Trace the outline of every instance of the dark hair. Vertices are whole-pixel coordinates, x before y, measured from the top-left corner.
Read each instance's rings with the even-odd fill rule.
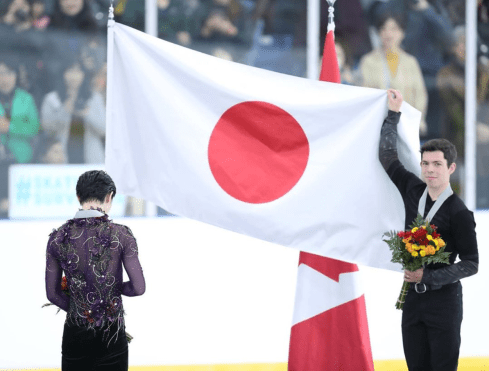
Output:
[[[84,73],[84,79],[79,89],[77,99],[75,103],[75,109],[81,109],[85,108],[87,100],[90,98],[91,94],[91,85],[90,85],[92,77],[89,71],[84,68],[82,61],[75,56],[64,55],[59,64],[59,68],[57,71],[58,76],[55,81],[55,88],[60,98],[63,103],[67,98],[67,87],[64,79],[64,75],[66,71],[72,68],[77,64]]]
[[[98,31],[98,27],[94,16],[88,3],[88,0],[83,0],[83,6],[80,12],[74,16],[69,16],[64,13],[61,9],[60,2],[62,0],[55,0],[54,5],[54,9],[50,25],[51,28],[56,28],[61,30],[70,31],[81,31],[94,32]]]
[[[404,32],[406,29],[406,21],[405,17],[400,14],[396,12],[386,11],[378,16],[378,17],[375,21],[374,25],[377,30],[378,31],[379,31],[383,28],[385,24],[389,19],[393,19]]]
[[[456,148],[451,142],[445,139],[439,138],[441,139],[434,139],[430,140],[423,144],[420,151],[422,156],[424,152],[431,152],[440,151],[444,153],[444,157],[447,161],[447,166],[449,166],[456,161],[457,157],[457,153]]]
[[[113,197],[115,197],[116,191],[116,187],[111,177],[103,170],[93,170],[83,173],[79,178],[76,187],[76,192],[78,199],[79,197],[80,204],[90,201],[98,201],[103,203],[107,195],[113,192]]]

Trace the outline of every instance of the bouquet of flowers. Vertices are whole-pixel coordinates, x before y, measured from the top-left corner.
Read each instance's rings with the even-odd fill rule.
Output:
[[[437,232],[437,227],[424,220],[419,213],[410,228],[410,230],[397,232],[393,231],[384,233],[384,241],[388,244],[389,248],[392,252],[392,262],[401,264],[404,270],[414,271],[432,263],[442,263],[449,264],[449,255],[452,253],[444,251],[446,246],[445,242]],[[396,309],[402,309],[410,284],[409,282],[404,281],[399,297],[396,303]]]
[[[70,296],[70,294],[67,280],[66,276],[63,276],[61,282],[61,287],[62,291],[65,295]],[[134,337],[130,335],[130,334],[126,332],[126,338],[129,344],[132,341]],[[53,305],[52,303],[47,303],[43,305],[42,308]],[[57,314],[61,310],[59,307],[56,313]]]

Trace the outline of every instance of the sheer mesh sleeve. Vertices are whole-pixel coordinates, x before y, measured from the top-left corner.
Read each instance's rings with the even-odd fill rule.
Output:
[[[49,301],[63,310],[68,312],[69,306],[69,297],[63,293],[61,287],[62,273],[62,269],[57,259],[55,258],[56,254],[54,233],[49,240],[47,247],[46,258],[46,265],[45,280],[47,297]]]
[[[128,296],[136,296],[143,295],[145,291],[145,281],[142,269],[138,257],[138,249],[136,241],[131,231],[128,227],[123,227],[121,234],[121,241],[123,248],[123,256],[122,258],[123,264],[129,278],[129,281],[122,283],[122,294]]]
[[[472,212],[468,210],[463,210],[453,215],[453,233],[455,237],[455,242],[460,259],[460,261],[454,264],[434,270],[426,267],[423,275],[422,282],[433,285],[443,285],[451,283],[466,277],[472,276],[478,272],[479,262],[479,258],[476,233],[475,229],[476,225]]]

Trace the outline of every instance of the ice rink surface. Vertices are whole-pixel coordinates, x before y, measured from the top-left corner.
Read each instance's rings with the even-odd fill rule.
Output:
[[[182,218],[165,217],[161,218],[127,218],[114,220],[130,227],[137,239],[147,284],[146,292],[142,297],[124,298],[127,331],[135,338],[130,347],[130,365],[170,365],[286,362],[294,302],[298,256],[297,251]],[[62,220],[34,220],[30,221],[0,221],[1,251],[0,267],[1,293],[0,317],[3,321],[0,342],[0,368],[40,368],[59,367],[64,313],[55,314],[55,307],[40,308],[47,301],[44,286],[45,248],[50,231],[61,224]],[[362,281],[366,299],[371,342],[374,360],[403,359],[400,327],[401,313],[393,307],[402,284],[402,274],[383,270],[361,267]],[[463,280],[464,310],[461,357],[489,357],[489,296],[487,292],[489,281],[488,257],[489,231],[489,212],[477,212],[476,216],[480,258],[480,270],[477,275]]]

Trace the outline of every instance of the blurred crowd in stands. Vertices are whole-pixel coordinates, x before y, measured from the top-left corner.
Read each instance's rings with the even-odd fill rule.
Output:
[[[0,5],[0,218],[8,215],[8,167],[13,164],[100,164],[104,163],[106,66],[106,34],[109,0],[1,0]],[[465,0],[338,0],[335,5],[336,41],[338,58],[343,83],[382,89],[395,88],[403,93],[406,101],[423,113],[420,130],[421,140],[442,136],[455,142],[459,153],[458,170],[455,182],[458,193],[463,193],[465,65]],[[224,59],[297,76],[306,76],[307,0],[156,0],[158,12],[158,37],[177,44]],[[478,208],[489,208],[489,46],[489,0],[479,0],[478,5],[477,126]],[[145,22],[145,0],[114,0],[116,21],[144,32]],[[321,49],[326,35],[328,6],[325,0],[321,0]]]

